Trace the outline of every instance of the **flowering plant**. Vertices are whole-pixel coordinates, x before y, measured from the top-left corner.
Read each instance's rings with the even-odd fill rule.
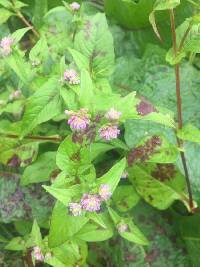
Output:
[[[183,204],[182,209],[186,212],[193,214],[197,211],[197,205],[192,196],[184,145],[185,140],[199,144],[200,132],[194,125],[183,126],[180,90],[180,61],[190,53],[198,53],[199,36],[192,37],[199,22],[199,17],[195,16],[188,20],[175,31],[173,10],[181,3],[177,0],[170,1],[156,0],[150,17],[150,21],[157,36],[161,38],[155,20],[155,12],[169,9],[173,39],[173,48],[168,51],[166,58],[171,65],[175,65],[176,75],[176,88],[178,108],[178,120],[173,112],[165,107],[160,107],[159,103],[154,104],[133,90],[126,94],[118,91],[121,86],[115,83],[116,64],[115,59],[116,46],[104,13],[99,12],[98,6],[87,3],[73,2],[68,3],[63,1],[63,6],[55,7],[46,12],[46,8],[40,3],[43,14],[33,26],[26,20],[21,9],[27,5],[19,1],[0,1],[0,3],[10,16],[18,16],[27,26],[2,37],[0,44],[1,70],[5,90],[0,95],[0,114],[2,114],[0,129],[1,138],[0,145],[0,161],[3,166],[18,168],[20,186],[24,188],[39,185],[50,199],[46,203],[51,212],[29,212],[28,219],[22,220],[21,236],[16,236],[7,243],[5,249],[22,251],[27,266],[31,267],[42,263],[57,267],[89,266],[87,258],[90,243],[108,240],[117,235],[139,246],[149,246],[150,242],[131,212],[143,200],[157,210],[166,210],[176,202]],[[186,32],[182,40],[174,41],[186,28]],[[27,50],[21,45],[27,41],[29,45]],[[148,131],[148,124],[156,125]],[[25,232],[25,224],[29,229]],[[131,129],[130,125],[136,126]]]

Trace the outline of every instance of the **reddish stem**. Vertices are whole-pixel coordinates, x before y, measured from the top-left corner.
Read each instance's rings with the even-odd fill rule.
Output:
[[[176,64],[175,67],[176,87],[177,108],[178,116],[178,128],[181,129],[182,129],[183,124],[182,115],[182,106],[181,95],[180,76],[180,68],[179,64]],[[193,200],[192,192],[191,187],[189,176],[189,174],[186,161],[185,154],[182,150],[180,153],[183,166],[184,170],[187,187],[188,191],[189,199],[189,204],[191,211],[194,211]],[[173,9],[171,9],[169,10],[170,14],[170,20],[172,36],[173,48],[175,58],[177,55],[177,43],[176,39],[175,22],[174,13]],[[178,145],[180,148],[183,146],[183,142],[177,137],[177,141]],[[184,44],[184,42],[189,32],[190,31],[186,31],[185,35],[184,35],[182,40]]]

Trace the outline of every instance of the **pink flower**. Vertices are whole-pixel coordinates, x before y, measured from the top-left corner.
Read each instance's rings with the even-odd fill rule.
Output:
[[[44,257],[41,251],[41,248],[39,246],[35,246],[33,249],[33,254],[34,258],[38,261],[44,261]]]
[[[119,232],[119,233],[123,233],[127,231],[128,231],[128,225],[124,223],[119,223],[117,226],[117,228]]]
[[[47,252],[45,255],[45,260],[49,260],[52,256],[51,252]]]
[[[80,78],[79,80],[78,75],[76,71],[72,69],[68,69],[70,70],[66,70],[64,73],[64,80],[68,81],[70,83],[68,84],[73,84],[73,85],[81,83],[80,82]]]
[[[99,196],[95,194],[84,194],[81,200],[81,202],[82,208],[86,210],[91,212],[95,211],[99,211],[100,210],[101,200]]]
[[[90,116],[87,112],[89,111],[86,109],[80,109],[80,111],[76,112],[65,110],[65,114],[70,116],[69,121],[68,119],[68,124],[69,124],[72,130],[83,131],[85,130],[90,123]]]
[[[75,216],[81,216],[82,214],[82,208],[81,204],[77,203],[69,203],[69,209],[72,215]]]
[[[101,184],[99,190],[99,194],[101,198],[101,199],[106,201],[107,200],[110,198],[112,194],[110,190],[110,186],[107,184]]]
[[[11,101],[15,99],[17,99],[21,96],[21,92],[19,89],[15,91],[9,95],[9,100]]]
[[[113,125],[110,124],[102,126],[99,130],[99,133],[101,137],[102,138],[108,141],[112,139],[116,139],[120,133],[120,130],[119,130],[117,125]]]
[[[106,118],[112,121],[114,120],[118,120],[120,117],[121,116],[121,112],[119,112],[113,108],[111,108],[105,115]]]
[[[76,2],[74,2],[70,4],[70,8],[74,11],[78,11],[80,8],[80,4]]]
[[[12,42],[14,42],[12,38],[8,36],[9,37],[4,37],[0,42],[0,47],[2,51],[2,55],[4,56],[8,56],[12,51],[11,45],[14,43]]]
[[[122,174],[121,179],[126,179],[128,176],[128,172],[126,171],[125,170]]]

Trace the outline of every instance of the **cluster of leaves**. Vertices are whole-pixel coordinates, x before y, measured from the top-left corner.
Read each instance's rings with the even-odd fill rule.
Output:
[[[6,251],[17,251],[28,267],[36,265],[60,267],[95,266],[105,266],[105,260],[114,266],[199,266],[198,251],[200,244],[199,215],[187,216],[191,210],[187,193],[183,168],[179,157],[180,151],[185,150],[196,205],[200,203],[200,196],[198,179],[200,172],[198,166],[200,137],[199,94],[198,86],[200,81],[197,68],[186,60],[189,54],[191,61],[199,51],[199,14],[193,16],[183,22],[185,9],[188,17],[191,12],[191,4],[174,0],[169,2],[163,0],[117,1],[105,0],[105,12],[122,25],[132,29],[147,27],[130,33],[119,27],[112,21],[107,22],[103,9],[102,1],[84,1],[75,5],[64,1],[54,8],[49,1],[14,1],[0,0],[0,34],[2,39],[0,47],[0,116],[0,161],[1,165],[0,192],[0,228],[4,229],[0,238],[1,243]],[[175,56],[168,43],[161,48],[152,44],[155,40],[150,26],[149,19],[157,36],[161,38],[159,26],[166,22],[163,12],[178,6],[180,24],[177,29],[177,40],[178,50]],[[178,130],[176,120],[176,103],[174,70],[166,61],[172,65],[180,63],[183,58],[182,73],[182,94],[184,127]],[[179,147],[176,142],[177,137],[185,143],[184,147]],[[170,39],[170,30],[166,23],[166,38]],[[103,199],[101,189],[102,185],[107,191]],[[177,235],[178,242],[174,242],[173,235]],[[160,12],[157,21],[154,17]],[[92,243],[103,241],[100,245]],[[116,249],[110,247],[117,243]],[[197,2],[194,9],[198,12]],[[169,221],[169,209],[172,205]],[[171,219],[176,226],[171,226]],[[31,23],[26,17],[32,18]],[[25,28],[19,25],[25,23]]]

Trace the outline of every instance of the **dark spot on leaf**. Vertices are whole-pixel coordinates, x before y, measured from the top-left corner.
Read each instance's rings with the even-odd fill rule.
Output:
[[[150,103],[146,101],[144,101],[142,100],[136,107],[138,114],[144,116],[153,112],[157,112],[157,111],[154,106]]]

